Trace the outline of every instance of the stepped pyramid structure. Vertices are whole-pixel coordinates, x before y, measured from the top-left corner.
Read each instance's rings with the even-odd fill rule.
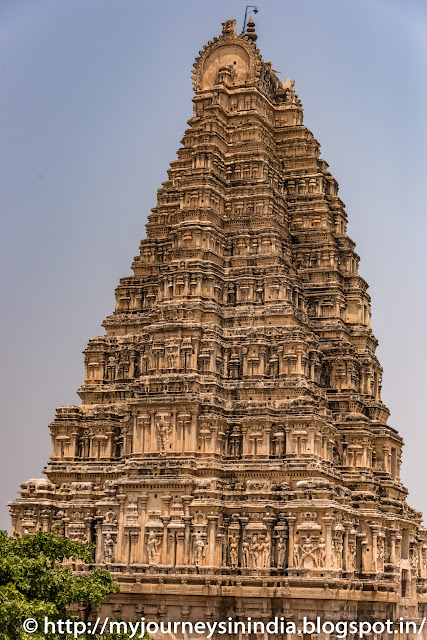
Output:
[[[253,22],[238,36],[234,19],[224,23],[222,34],[206,45],[194,64],[194,114],[147,223],[147,235],[132,266],[133,275],[122,279],[116,291],[116,310],[103,322],[107,335],[91,339],[85,353],[86,375],[79,406],[60,407],[51,426],[52,451],[44,479],[33,479],[21,484],[21,497],[11,504],[14,531],[59,530],[72,539],[96,541],[96,563],[107,566],[122,587],[103,610],[129,619],[172,620],[272,619],[278,615],[297,622],[305,615],[331,620],[423,617],[427,582],[427,540],[420,513],[409,507],[400,477],[402,438],[387,422],[389,413],[381,400],[381,367],[375,354],[377,342],[370,328],[370,301],[365,280],[358,273],[359,258],[346,231],[347,218],[337,183],[320,157],[319,144],[303,123],[302,106],[291,81],[281,82],[256,48]]]

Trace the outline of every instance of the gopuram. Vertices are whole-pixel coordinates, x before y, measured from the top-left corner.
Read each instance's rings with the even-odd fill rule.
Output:
[[[400,475],[402,438],[387,422],[389,412],[381,400],[382,369],[375,354],[377,343],[370,326],[370,301],[366,282],[359,274],[355,244],[346,234],[347,217],[335,181],[320,153],[319,144],[303,123],[303,110],[292,81],[281,82],[259,53],[252,19],[245,33],[237,34],[235,19],[224,22],[222,34],[205,45],[194,65],[194,113],[147,222],[147,234],[132,265],[133,275],[122,279],[117,289],[115,312],[104,321],[106,336],[91,338],[85,353],[85,382],[79,391],[82,405],[60,407],[51,426],[52,448],[45,479],[31,479],[21,485],[20,497],[10,504],[14,532],[57,531],[75,540],[96,542],[95,563],[108,568],[122,588],[101,610],[106,615],[121,615],[124,619],[177,620],[273,619],[276,615],[298,622],[304,616],[333,620],[421,619],[427,608],[427,538],[420,513],[408,506]]]

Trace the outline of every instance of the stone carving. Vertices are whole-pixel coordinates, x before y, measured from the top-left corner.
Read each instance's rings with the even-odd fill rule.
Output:
[[[229,539],[230,564],[232,568],[236,568],[238,565],[238,552],[239,542],[238,537],[236,533],[233,533]]]
[[[294,544],[293,557],[293,566],[296,568],[322,568],[325,566],[326,554],[326,544],[324,538],[321,538],[317,540],[315,538],[307,537],[300,545],[298,542]]]
[[[109,564],[113,563],[114,561],[114,548],[115,544],[111,533],[107,533],[107,535],[104,541],[104,563]]]
[[[195,533],[193,542],[194,548],[194,562],[196,566],[200,566],[202,564],[204,552],[205,543],[200,533]]]
[[[156,420],[156,434],[160,453],[164,453],[168,449],[169,443],[169,436],[171,432],[170,424],[169,420],[165,417]]]
[[[222,23],[223,29],[222,31],[223,35],[235,35],[236,33],[236,20],[227,20],[223,24]]]
[[[12,503],[12,528],[20,534],[55,528],[75,540],[96,539],[96,564],[114,565],[116,579],[126,587],[114,597],[114,606],[128,612],[141,602],[152,619],[174,619],[183,608],[189,619],[202,621],[208,609],[215,620],[234,607],[233,617],[260,619],[274,613],[283,593],[283,611],[299,620],[315,592],[318,615],[326,621],[341,607],[329,594],[344,594],[352,619],[382,619],[386,602],[401,616],[426,615],[427,534],[420,514],[406,504],[406,492],[400,482],[401,438],[388,422],[388,411],[381,399],[382,373],[370,324],[370,301],[365,280],[358,273],[359,258],[347,233],[347,215],[338,194],[338,185],[321,156],[319,143],[303,123],[302,106],[292,80],[281,81],[256,47],[254,22],[244,34],[237,34],[234,20],[226,20],[219,35],[202,48],[194,66],[194,111],[179,151],[159,192],[130,275],[121,279],[116,292],[116,309],[104,322],[105,334],[90,341],[85,352],[87,379],[79,390],[82,405],[59,407],[51,427],[52,451],[44,479],[31,479],[20,486],[20,497]],[[113,605],[104,602],[102,618],[111,615]],[[400,595],[410,593],[411,605]],[[170,100],[167,89],[159,99]]]
[[[286,542],[283,536],[280,536],[278,540],[276,545],[277,553],[277,568],[283,569],[285,565],[286,557]]]
[[[158,560],[158,550],[160,542],[157,538],[156,534],[152,529],[148,534],[146,544],[148,564],[157,564]]]

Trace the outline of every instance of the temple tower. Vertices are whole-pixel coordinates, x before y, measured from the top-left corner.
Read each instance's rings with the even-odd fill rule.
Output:
[[[116,291],[116,310],[104,321],[105,335],[91,339],[85,353],[85,381],[79,392],[83,404],[59,408],[51,426],[52,450],[44,479],[33,479],[21,484],[21,497],[11,503],[14,531],[57,530],[74,539],[96,541],[96,563],[106,566],[121,583],[121,592],[104,607],[104,613],[120,612],[124,619],[223,620],[227,617],[266,620],[279,616],[298,622],[305,615],[327,619],[373,619],[423,616],[427,574],[427,543],[420,513],[408,507],[400,476],[402,438],[387,422],[389,412],[380,399],[382,369],[375,354],[377,343],[370,326],[370,301],[365,280],[359,275],[355,244],[346,234],[347,217],[335,181],[320,153],[320,145],[303,123],[303,108],[290,79],[282,84],[257,50],[254,24],[251,20],[246,33],[237,35],[234,19],[224,23],[222,34],[205,45],[194,65],[194,113],[147,223],[147,234],[132,265],[133,275],[122,279]]]

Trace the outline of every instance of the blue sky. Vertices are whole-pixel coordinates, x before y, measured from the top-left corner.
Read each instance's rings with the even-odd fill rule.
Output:
[[[0,0],[0,109],[1,299],[1,435],[0,528],[10,528],[5,502],[14,497],[21,481],[39,475],[51,452],[48,425],[57,406],[79,402],[76,390],[83,380],[83,351],[90,336],[102,335],[101,320],[114,309],[114,289],[120,277],[130,274],[130,265],[145,231],[145,222],[192,113],[191,67],[202,46],[221,31],[221,21],[236,17],[241,28],[245,5],[235,0],[204,1],[86,0]],[[427,9],[424,1],[364,0],[349,2],[334,0],[289,2],[260,0],[256,20],[259,47],[265,60],[270,60],[282,79],[295,78],[297,92],[303,103],[305,122],[322,145],[322,154],[340,185],[340,194],[347,206],[350,233],[361,257],[360,271],[370,284],[374,331],[380,342],[378,353],[384,369],[383,398],[393,413],[389,422],[406,438],[402,476],[410,491],[410,505],[427,512],[426,473],[427,430],[424,405],[427,355],[425,332],[426,302],[426,234],[425,175],[427,91]]]

